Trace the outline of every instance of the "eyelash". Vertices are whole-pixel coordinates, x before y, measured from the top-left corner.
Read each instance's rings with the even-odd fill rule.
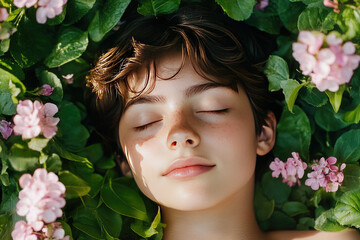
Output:
[[[228,112],[229,110],[227,107],[226,109],[222,109],[209,111],[199,111],[199,113],[203,113],[218,114],[224,114]],[[142,131],[146,129],[151,125],[160,121],[162,120],[158,120],[158,121],[151,122],[144,125],[133,128],[136,130],[134,131]]]
[[[199,111],[199,113],[208,113],[219,114],[223,114],[228,112],[229,110],[229,108],[225,108],[225,109],[214,110],[210,111]]]
[[[146,129],[151,125],[160,121],[162,120],[158,120],[158,121],[151,122],[143,125],[141,126],[136,127],[134,128],[136,132],[137,131],[142,131]]]

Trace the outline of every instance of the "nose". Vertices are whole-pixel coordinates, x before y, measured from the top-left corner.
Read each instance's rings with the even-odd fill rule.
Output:
[[[172,121],[172,124],[169,131],[167,141],[167,145],[169,149],[174,150],[181,148],[186,148],[188,147],[193,148],[199,145],[200,141],[200,137],[196,131],[194,125],[189,117],[182,113],[178,114],[175,115]]]

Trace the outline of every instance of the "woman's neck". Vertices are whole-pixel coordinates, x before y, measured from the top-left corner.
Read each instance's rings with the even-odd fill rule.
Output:
[[[164,240],[197,239],[216,240],[220,239],[225,240],[262,240],[266,238],[258,226],[255,216],[253,206],[253,183],[249,183],[246,187],[233,196],[230,197],[212,208],[195,211],[182,211],[164,207],[162,207],[163,218],[167,226],[164,230]]]

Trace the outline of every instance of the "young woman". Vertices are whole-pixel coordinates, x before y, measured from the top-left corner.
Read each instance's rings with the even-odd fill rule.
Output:
[[[276,119],[272,109],[274,105],[267,90],[267,82],[258,63],[266,59],[266,53],[256,43],[253,33],[245,25],[235,22],[204,7],[192,4],[181,8],[177,13],[156,18],[144,17],[131,21],[123,26],[121,39],[117,45],[102,56],[92,72],[89,80],[97,97],[95,105],[98,114],[99,132],[117,144],[123,155],[122,169],[125,175],[132,175],[141,191],[149,198],[161,206],[163,220],[167,225],[164,231],[164,240],[191,239],[328,239],[359,239],[359,235],[354,231],[348,230],[337,233],[305,232],[277,232],[265,233],[261,231],[256,221],[253,207],[254,179],[257,156],[264,156],[270,152],[275,143]]]

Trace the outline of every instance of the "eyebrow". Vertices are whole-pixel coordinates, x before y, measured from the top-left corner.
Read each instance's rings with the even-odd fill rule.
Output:
[[[193,96],[204,92],[210,89],[216,88],[223,87],[231,89],[231,87],[214,82],[209,82],[202,84],[194,85],[185,90],[185,91],[184,95],[188,98],[192,97]],[[144,95],[137,98],[130,100],[126,105],[124,109],[124,111],[127,109],[131,106],[139,104],[147,104],[160,103],[164,103],[166,100],[164,96],[160,96],[154,95],[156,96],[148,95]]]

